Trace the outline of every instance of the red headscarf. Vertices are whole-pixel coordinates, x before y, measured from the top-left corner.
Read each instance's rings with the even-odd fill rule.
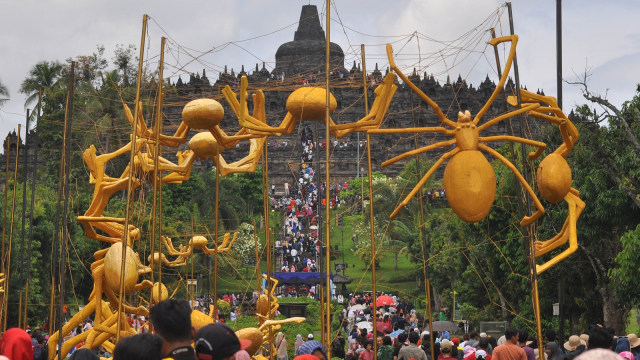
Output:
[[[0,355],[6,356],[12,360],[33,360],[33,350],[31,338],[25,331],[19,328],[11,328],[4,333],[0,342]]]

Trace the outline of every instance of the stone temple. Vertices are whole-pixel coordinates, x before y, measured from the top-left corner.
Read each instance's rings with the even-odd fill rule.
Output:
[[[285,105],[288,95],[301,86],[324,86],[325,54],[325,33],[320,24],[317,8],[313,5],[304,5],[302,9],[299,24],[292,40],[283,44],[275,51],[276,65],[273,71],[268,71],[263,63],[261,69],[257,63],[254,72],[246,72],[243,65],[239,74],[225,70],[212,85],[203,70],[202,76],[194,73],[186,83],[180,79],[175,83],[176,95],[174,99],[169,98],[164,102],[182,105],[195,98],[208,97],[218,99],[225,108],[225,118],[221,126],[226,130],[239,130],[236,119],[219,92],[224,86],[231,85],[237,92],[241,76],[246,75],[249,81],[249,93],[258,88],[264,90],[268,125],[277,126],[287,114]],[[476,114],[495,89],[495,85],[488,77],[476,87],[469,85],[459,77],[455,82],[440,83],[426,74],[414,73],[406,75],[439,105],[449,118],[455,121],[459,110],[470,110],[472,114]],[[332,117],[336,123],[355,122],[364,116],[364,95],[361,67],[355,63],[348,71],[344,66],[344,52],[338,44],[331,43],[330,50],[331,76],[331,91],[339,104]],[[276,194],[283,192],[283,183],[294,183],[300,163],[301,148],[299,134],[304,126],[310,127],[319,143],[316,159],[324,160],[325,128],[321,122],[301,122],[292,134],[269,138],[269,169],[270,183],[276,186]],[[353,133],[342,139],[331,139],[331,184],[344,182],[367,174],[366,134]],[[402,83],[392,101],[386,118],[382,127],[396,128],[420,126],[439,126],[440,122],[431,109]],[[379,166],[384,160],[416,148],[414,136],[376,135],[371,137],[373,171],[380,171],[389,176],[396,176],[402,169],[402,163],[385,168]],[[520,134],[519,121],[505,121],[482,132],[485,136],[509,133],[512,127],[516,135]],[[373,72],[368,72],[368,98],[370,107],[374,98],[374,90],[389,70],[383,74],[375,63]],[[505,97],[501,94],[485,116],[484,121],[506,111]],[[165,128],[175,127],[180,121],[181,105],[166,109],[168,119]],[[449,139],[441,134],[421,134],[416,141],[419,148],[433,142]],[[230,161],[241,158],[249,150],[247,145],[224,151],[225,160]],[[320,163],[313,166],[324,181],[324,164]],[[428,158],[435,160],[440,153],[434,151],[428,153]],[[514,86],[510,78],[505,87],[512,93]],[[198,166],[211,167],[210,162]],[[249,103],[250,112],[253,106]]]

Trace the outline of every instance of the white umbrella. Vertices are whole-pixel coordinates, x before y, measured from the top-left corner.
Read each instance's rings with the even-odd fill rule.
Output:
[[[350,308],[350,309],[355,311],[360,310],[364,310],[366,307],[364,305],[360,304],[355,304],[357,305],[352,305]]]
[[[355,324],[358,329],[367,329],[368,332],[372,332],[373,330],[373,324],[370,322],[366,321],[362,321]]]

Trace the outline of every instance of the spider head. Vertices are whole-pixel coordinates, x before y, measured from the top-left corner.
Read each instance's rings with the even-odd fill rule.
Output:
[[[470,123],[471,121],[471,115],[469,111],[470,110],[465,110],[465,112],[464,113],[460,112],[458,114],[458,123]]]

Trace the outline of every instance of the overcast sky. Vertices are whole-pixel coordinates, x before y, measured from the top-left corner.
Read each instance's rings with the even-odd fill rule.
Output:
[[[156,68],[161,35],[171,38],[166,57],[167,67],[164,73],[176,81],[178,75],[207,69],[207,75],[213,83],[224,64],[238,72],[243,64],[248,71],[264,61],[269,70],[275,65],[275,52],[280,44],[293,40],[302,4],[315,4],[324,13],[324,2],[316,0],[169,1],[165,0],[145,1],[0,0],[0,80],[9,88],[11,100],[0,109],[0,138],[25,120],[24,95],[17,92],[32,65],[44,60],[50,61],[91,54],[99,43],[106,47],[105,56],[110,61],[117,44],[140,44],[142,14],[149,14],[147,67]],[[501,8],[504,3],[496,0],[397,0],[393,2],[380,0],[360,1],[336,0],[332,10],[331,39],[343,48],[347,58],[345,66],[349,69],[359,54],[360,44],[366,44],[367,68],[371,71],[376,61],[382,69],[387,66],[384,48],[385,42],[393,42],[398,61],[410,71],[413,66],[435,75],[442,83],[449,74],[454,81],[460,75],[475,86],[488,75],[496,81],[493,52],[485,52],[486,26],[501,14],[500,22],[495,24],[499,36],[508,34],[508,18]],[[590,69],[589,89],[605,95],[616,105],[632,98],[640,78],[640,33],[637,22],[640,17],[640,0],[597,1],[593,0],[563,0],[563,79],[572,80],[586,68]],[[513,5],[515,31],[520,37],[517,50],[521,83],[530,90],[543,89],[547,95],[556,95],[555,0],[528,1],[514,0]],[[481,40],[468,51],[460,51],[457,57],[444,55],[449,41],[460,38]],[[584,103],[578,87],[564,84],[564,108],[567,113],[576,104]],[[428,41],[426,37],[444,42]],[[409,37],[416,32],[422,36]],[[192,58],[203,54],[197,61]]]

